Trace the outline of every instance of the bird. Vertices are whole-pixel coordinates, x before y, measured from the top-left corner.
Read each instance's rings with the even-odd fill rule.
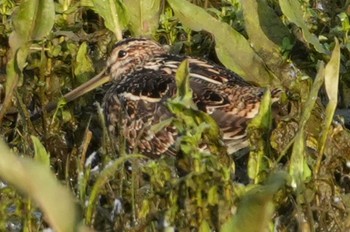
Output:
[[[113,47],[105,68],[98,76],[64,96],[69,101],[107,82],[112,82],[111,87],[106,91],[103,101],[103,107],[106,118],[107,127],[111,135],[115,137],[121,136],[125,139],[128,152],[137,151],[149,157],[156,158],[165,155],[176,155],[175,145],[178,134],[177,130],[173,125],[169,125],[156,132],[150,129],[154,125],[174,116],[167,107],[166,102],[175,96],[177,91],[175,75],[179,66],[184,60],[188,60],[189,72],[189,82],[193,97],[193,101],[199,110],[208,114],[214,119],[221,131],[222,140],[227,148],[227,152],[231,154],[250,145],[247,136],[247,125],[258,113],[262,98],[267,88],[259,87],[247,82],[236,73],[222,66],[201,58],[179,55],[170,53],[168,48],[150,39],[142,38],[128,38],[117,42]],[[276,88],[271,91],[273,102],[278,100],[281,90]]]

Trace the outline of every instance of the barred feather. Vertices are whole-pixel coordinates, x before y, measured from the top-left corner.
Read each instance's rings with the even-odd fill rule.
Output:
[[[111,134],[114,134],[120,130],[127,141],[129,151],[137,151],[153,157],[165,154],[175,155],[174,144],[176,140],[177,132],[173,126],[167,126],[162,130],[155,133],[150,130],[151,126],[172,117],[164,103],[168,99],[176,95],[175,75],[178,67],[184,59],[189,59],[190,85],[193,91],[193,100],[199,109],[211,115],[221,129],[223,140],[226,144],[230,153],[234,152],[247,146],[246,128],[248,123],[258,112],[263,94],[266,89],[250,85],[235,73],[222,67],[205,60],[170,54],[160,45],[151,40],[143,39],[127,39],[117,43],[107,63],[112,78],[114,83],[105,96],[104,107]],[[280,91],[276,89],[272,91],[273,99],[277,101]]]

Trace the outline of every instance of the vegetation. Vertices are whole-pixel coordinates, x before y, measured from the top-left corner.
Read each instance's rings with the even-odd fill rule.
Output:
[[[228,1],[145,0],[141,1],[97,0],[1,0],[0,49],[0,134],[4,142],[0,142],[0,231],[38,231],[51,226],[57,231],[158,231],[273,231],[347,231],[350,227],[349,169],[350,152],[349,115],[350,58],[349,23],[349,1],[308,0]],[[171,46],[172,52],[206,58],[223,64],[257,85],[279,87],[285,91],[279,103],[271,105],[271,95],[266,93],[259,114],[250,124],[248,130],[251,144],[249,154],[226,155],[215,123],[210,117],[194,108],[188,86],[187,63],[183,63],[177,72],[178,96],[166,103],[175,116],[172,120],[182,134],[178,142],[182,155],[177,157],[162,157],[154,161],[140,154],[127,154],[122,150],[115,152],[115,143],[123,144],[122,137],[117,141],[108,135],[100,105],[107,85],[71,103],[66,103],[61,96],[83,83],[104,68],[106,58],[115,42],[129,35],[151,37],[160,42]],[[58,106],[53,113],[44,111],[40,119],[30,118],[50,102],[57,102]],[[199,149],[202,143],[208,144],[210,152]],[[154,131],[163,125],[154,125]]]

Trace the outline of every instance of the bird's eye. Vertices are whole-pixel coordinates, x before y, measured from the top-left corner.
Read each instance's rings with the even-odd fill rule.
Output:
[[[123,50],[120,50],[118,53],[118,58],[122,58],[126,56],[127,54],[127,52]]]

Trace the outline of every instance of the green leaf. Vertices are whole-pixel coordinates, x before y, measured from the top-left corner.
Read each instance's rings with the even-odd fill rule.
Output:
[[[44,213],[46,220],[55,231],[77,231],[80,226],[81,218],[77,212],[77,206],[72,194],[58,182],[54,174],[43,164],[26,158],[20,158],[11,152],[9,148],[0,140],[0,179],[7,182],[12,185],[21,192],[26,194],[33,199]]]
[[[31,40],[38,40],[47,35],[53,27],[55,14],[53,0],[26,0],[21,2],[17,10],[12,14],[13,30],[9,37],[9,42],[11,49],[10,58],[6,68],[7,75],[6,84],[6,96],[0,111],[0,124],[11,102],[14,90],[16,89],[19,78],[22,74],[22,71],[25,65]]]
[[[338,97],[339,74],[340,66],[340,47],[339,43],[337,39],[335,39],[335,46],[333,51],[331,57],[330,61],[327,64],[325,68],[325,86],[328,98],[331,103],[335,103],[334,108],[335,109]]]
[[[122,31],[126,26],[127,22],[126,17],[125,8],[122,2],[118,0],[83,0],[81,3],[82,6],[86,6],[89,7],[103,18],[105,22],[105,26],[111,31],[113,32],[118,40],[122,40]]]
[[[29,47],[27,46],[22,46],[22,47],[16,50],[13,56],[9,61],[7,64],[6,69],[7,76],[6,81],[6,92],[5,98],[0,111],[0,125],[1,123],[3,118],[6,113],[7,109],[10,105],[12,100],[13,93],[17,86],[19,79],[22,75],[22,71],[25,66]]]
[[[291,22],[295,24],[299,27],[300,27],[302,31],[303,37],[305,41],[313,45],[317,52],[324,53],[324,54],[328,53],[327,51],[319,41],[317,37],[308,30],[308,26],[307,25],[303,19],[303,13],[302,8],[299,1],[291,0],[279,0],[280,6],[283,13],[288,19]]]
[[[245,28],[248,34],[249,41],[254,44],[253,45],[254,50],[266,50],[270,53],[276,53],[282,45],[284,39],[292,37],[287,27],[283,23],[278,15],[276,15],[275,11],[268,5],[266,1],[241,1],[244,16]],[[272,46],[270,47],[263,47],[265,46]]]
[[[187,59],[180,64],[178,69],[176,73],[176,79],[177,91],[176,96],[184,105],[188,105],[189,106],[193,105],[192,100],[192,89],[190,88],[189,79],[189,63]]]
[[[210,227],[207,221],[205,220],[203,220],[200,225],[199,230],[199,232],[208,232],[212,231],[210,228]]]
[[[216,51],[220,60],[224,65],[245,78],[246,80],[257,83],[263,86],[271,84],[271,82],[275,81],[272,74],[268,72],[265,68],[264,62],[262,60],[254,51],[250,46],[249,42],[240,34],[230,26],[227,24],[219,21],[214,18],[203,9],[185,0],[168,0],[168,2],[175,13],[175,14],[185,26],[190,28],[195,31],[206,30],[214,35],[216,43]]]
[[[305,104],[303,108],[303,112],[300,119],[299,124],[299,129],[295,137],[295,141],[293,147],[289,168],[289,172],[292,178],[292,186],[298,189],[301,183],[309,178],[311,174],[311,172],[306,162],[305,155],[305,126],[307,122],[310,117],[316,101],[318,94],[319,90],[323,83],[325,74],[324,65],[321,61],[318,72],[311,89],[308,99]]]
[[[272,120],[271,109],[271,94],[270,90],[267,90],[264,95],[262,99],[260,107],[259,112],[255,118],[249,123],[248,130],[250,133],[250,141],[254,148],[252,148],[249,155],[248,168],[248,176],[255,181],[253,183],[260,183],[265,177],[260,175],[268,170],[268,164],[265,155],[267,155],[267,146],[266,142],[263,138],[267,137],[268,131],[271,127]]]
[[[320,139],[319,146],[318,151],[319,149],[319,156],[317,162],[316,168],[315,169],[315,173],[318,173],[321,163],[326,143],[327,138],[329,133],[338,101],[338,89],[339,81],[340,59],[340,47],[339,43],[337,39],[335,39],[335,46],[330,59],[325,68],[325,86],[329,102],[326,108],[324,123],[321,134]]]
[[[253,118],[249,125],[249,127],[253,127],[258,128],[265,129],[265,130],[270,128],[271,126],[272,119],[271,112],[271,93],[269,89],[268,88],[265,92],[260,104],[259,112],[256,117]]]
[[[209,189],[208,194],[208,202],[209,204],[214,206],[214,205],[218,204],[219,200],[219,198],[217,186],[213,186]]]
[[[54,4],[53,0],[26,0],[22,1],[18,9],[13,15],[13,26],[14,30],[10,36],[10,44],[11,48],[15,51],[26,43],[31,40],[37,40],[41,39],[49,33],[51,32],[54,23],[55,13]]]
[[[151,132],[155,134],[162,130],[166,127],[170,125],[173,121],[173,118],[171,118],[163,120],[156,124],[151,126],[150,129]]]
[[[306,153],[305,148],[306,139],[304,134],[304,130],[300,130],[297,134],[294,141],[293,149],[292,154],[290,160],[289,172],[292,177],[292,181],[291,184],[293,188],[295,188],[300,189],[301,185],[302,182],[307,180],[311,175],[311,171],[307,164],[305,157]]]
[[[86,42],[83,42],[80,46],[77,54],[76,59],[74,70],[74,73],[77,77],[80,83],[86,82],[88,79],[94,72],[94,65],[88,54],[88,46]]]
[[[45,148],[40,141],[36,136],[31,136],[33,143],[35,154],[34,158],[38,161],[45,165],[46,167],[50,167],[50,156],[47,152]]]
[[[271,223],[272,217],[274,213],[274,209],[273,198],[274,194],[286,184],[288,177],[285,172],[279,172],[272,174],[264,185],[257,185],[244,194],[238,205],[237,213],[230,218],[226,223],[224,223],[220,231],[225,232],[237,231],[242,232],[252,232],[269,231],[269,224]]]
[[[159,21],[161,6],[161,0],[127,0],[129,1],[124,1],[125,7],[127,13],[128,19],[129,24],[134,36],[141,36],[152,35],[159,26]]]
[[[267,5],[266,1],[241,1],[243,12],[246,32],[247,32],[250,43],[254,49],[264,61],[269,68],[278,76],[286,74],[286,72],[281,71],[282,67],[285,63],[284,59],[280,51],[284,40],[291,36],[288,30],[281,21],[274,11]]]

